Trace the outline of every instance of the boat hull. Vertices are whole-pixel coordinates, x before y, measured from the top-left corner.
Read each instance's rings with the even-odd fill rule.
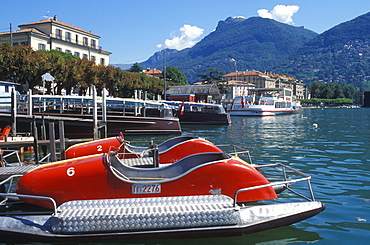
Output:
[[[316,215],[325,209],[325,205],[320,202],[304,202],[299,204],[293,203],[247,207],[243,207],[237,212],[240,218],[240,222],[234,225],[215,226],[207,227],[177,227],[173,228],[149,230],[144,228],[145,221],[143,219],[143,228],[139,230],[121,230],[106,232],[98,232],[67,234],[58,234],[53,232],[50,227],[51,215],[0,216],[0,242],[11,243],[38,242],[72,242],[76,243],[85,242],[92,242],[112,240],[116,240],[155,239],[205,238],[214,237],[240,236],[262,231],[292,224],[298,222]]]
[[[154,148],[154,144],[148,147],[138,147],[132,146],[127,143],[124,143],[124,137],[121,133],[120,136],[96,140],[82,143],[74,145],[68,148],[65,153],[67,159],[102,153],[106,153],[110,150],[118,149],[119,155],[122,159],[150,157],[154,154],[149,152]],[[158,145],[158,156],[160,164],[171,164],[187,156],[198,153],[211,152],[221,152],[223,151],[210,142],[202,138],[187,136],[178,136],[170,139]]]
[[[125,116],[107,116],[107,136],[109,137],[118,135],[121,132],[132,135],[151,134],[181,134],[181,126],[178,118],[145,117]],[[93,125],[92,115],[66,114],[54,114],[48,113],[43,115],[39,114],[35,115],[36,125],[45,125],[47,129],[45,130],[48,135],[48,128],[49,123],[53,123],[57,124],[63,120],[65,129],[64,128],[65,137],[70,138],[93,138]],[[31,124],[33,121],[33,117],[22,114],[17,114],[17,131],[24,132],[32,132]],[[11,120],[11,115],[6,113],[0,113],[0,128],[10,124]],[[59,131],[57,125],[55,128],[57,134]]]
[[[300,111],[296,109],[272,110],[274,109],[264,108],[241,108],[243,109],[234,110],[230,110],[229,112],[231,116],[273,116],[290,114],[297,113]]]
[[[17,193],[22,195],[45,196],[52,197],[58,205],[68,201],[84,199],[102,199],[125,198],[182,196],[193,195],[213,195],[222,194],[233,198],[236,190],[258,185],[270,184],[268,180],[259,172],[250,165],[237,158],[225,158],[223,153],[202,153],[189,156],[175,163],[165,167],[148,169],[136,168],[123,165],[116,156],[92,155],[43,165],[20,177],[17,186]],[[275,190],[271,187],[240,193],[237,202],[257,201],[277,198]],[[31,199],[24,199],[25,202],[45,207],[52,208],[51,203],[43,200]],[[214,159],[221,159],[208,162],[207,158]]]
[[[199,125],[197,124],[214,125],[227,125],[231,124],[230,114],[226,113],[221,114],[213,113],[202,113],[190,112],[186,112],[182,115],[177,115],[180,120],[180,123],[189,125],[194,124]]]

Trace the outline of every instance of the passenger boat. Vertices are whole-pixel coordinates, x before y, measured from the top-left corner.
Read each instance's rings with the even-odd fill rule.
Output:
[[[122,159],[119,155],[119,151],[110,149],[106,154],[89,155],[38,166],[26,174],[12,176],[0,182],[0,195],[4,200],[0,202],[0,242],[83,242],[117,240],[142,239],[212,237],[244,235],[291,224],[313,216],[324,210],[325,205],[315,200],[310,182],[311,177],[287,166],[280,164],[254,166],[235,156],[233,157],[223,152],[209,152],[190,155],[172,164],[141,167],[142,158]],[[288,193],[277,194],[274,187],[285,185]],[[302,182],[308,190],[293,190],[292,186]],[[273,175],[271,182],[262,173]],[[134,161],[138,164],[128,165],[127,161]],[[297,203],[297,196],[304,199]],[[274,175],[278,170],[281,176]],[[21,203],[23,211],[19,212]],[[259,169],[269,169],[264,172]]]
[[[66,138],[93,138],[94,120],[93,108],[96,103],[96,123],[100,126],[106,125],[107,136],[114,136],[121,132],[134,135],[143,134],[177,134],[181,133],[181,126],[178,118],[174,117],[172,113],[172,109],[167,105],[156,101],[151,101],[127,98],[106,98],[98,97],[94,100],[91,96],[70,96],[48,95],[28,95],[24,97],[27,102],[19,103],[19,108],[25,108],[17,111],[17,130],[24,132],[31,132],[31,123],[35,120],[37,125],[43,124],[47,127],[50,122],[58,123],[60,121],[64,121],[65,133]],[[0,128],[10,124],[12,117],[11,113],[0,113]]]
[[[161,164],[166,164],[173,163],[189,155],[206,152],[222,152],[222,150],[207,140],[199,137],[187,136],[180,136],[171,138],[157,145],[152,142],[148,142],[148,147],[133,146],[129,142],[124,140],[124,136],[122,132],[118,136],[81,143],[71,146],[65,151],[66,159],[70,159],[83,156],[103,153],[107,153],[111,149],[117,149],[118,157],[122,159],[152,157],[156,154],[158,155],[158,162]],[[148,159],[149,162],[152,159]]]
[[[250,94],[246,96],[243,95],[235,97],[232,104],[228,106],[228,112],[233,116],[272,116],[295,113],[299,111],[301,107],[299,102],[294,99],[293,95],[292,90],[284,88],[259,88],[250,90]]]
[[[220,125],[226,125],[231,124],[231,121],[229,113],[227,113],[222,105],[218,104],[204,103],[192,102],[170,101],[161,101],[166,104],[174,108],[174,115],[179,118],[181,124],[197,124]]]

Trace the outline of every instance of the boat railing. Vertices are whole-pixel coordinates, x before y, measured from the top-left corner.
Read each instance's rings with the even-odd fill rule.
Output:
[[[242,147],[231,144],[225,144],[221,145],[215,145],[218,147],[228,154],[235,156],[243,155],[247,155],[248,161],[249,163],[253,165],[252,159],[250,154],[249,150],[246,149]]]
[[[272,167],[277,167],[281,168],[282,176],[284,180],[280,181],[271,182],[268,184],[261,185],[240,189],[235,192],[233,199],[233,208],[238,206],[237,202],[239,193],[255,190],[264,188],[273,187],[285,186],[286,190],[287,190],[299,197],[311,202],[315,200],[310,181],[311,178],[312,177],[288,166],[278,163],[274,164],[260,165],[254,167],[257,169]],[[35,199],[48,201],[52,203],[54,215],[57,213],[57,206],[56,202],[53,198],[44,196],[23,195],[11,192],[13,184],[15,183],[17,178],[21,177],[23,175],[13,175],[0,182],[0,186],[5,193],[0,193],[0,197],[6,198],[2,201],[0,201],[0,205],[7,205],[7,197],[13,197],[27,199]],[[307,183],[307,187],[311,197],[306,197],[306,196],[294,190],[290,186],[291,184],[304,181]],[[37,211],[31,212],[27,211],[19,212],[4,212],[0,213],[0,215],[20,215],[25,213],[34,215],[39,214],[50,214],[51,210],[49,211]],[[300,176],[293,179],[288,179],[293,177],[288,177],[287,171],[290,171]],[[109,163],[110,154],[107,154],[108,161]],[[8,183],[8,187],[6,189],[4,185]]]
[[[3,151],[0,154],[0,166],[7,166],[8,164],[8,159],[13,156],[15,156],[18,162],[17,163],[17,164],[22,165],[22,162],[19,155],[19,150],[7,150],[5,149],[0,151]]]
[[[26,195],[14,193],[11,192],[13,186],[16,182],[18,180],[15,180],[23,175],[13,175],[0,182],[0,187],[4,187],[5,192],[4,193],[0,193],[0,197],[4,197],[4,200],[0,201],[0,206],[3,205],[7,205],[10,203],[7,203],[8,199],[7,197],[25,198],[30,199],[35,199],[49,201],[51,202],[53,206],[53,211],[55,215],[57,212],[57,206],[56,202],[53,198],[49,197],[41,196]],[[19,215],[27,213],[28,214],[49,214],[52,212],[50,211],[37,211],[33,212],[19,211],[18,212],[14,211],[15,212],[0,212],[0,215]],[[4,186],[8,183],[8,187]]]
[[[308,201],[315,201],[315,198],[313,193],[311,184],[310,182],[311,176],[310,176],[290,167],[279,163],[274,163],[276,164],[272,164],[260,165],[254,166],[257,170],[262,168],[275,167],[280,167],[282,173],[283,181],[279,181],[271,182],[268,184],[256,186],[240,189],[234,194],[234,207],[236,207],[238,196],[241,192],[244,192],[259,189],[271,187],[285,186],[286,190],[287,190],[299,197],[300,197]],[[308,197],[294,190],[290,187],[290,184],[300,182],[304,182],[304,180],[307,184],[307,188],[309,192],[310,196],[311,197]],[[300,176],[298,179],[297,177],[294,179],[289,179],[288,176],[287,171],[290,171]]]

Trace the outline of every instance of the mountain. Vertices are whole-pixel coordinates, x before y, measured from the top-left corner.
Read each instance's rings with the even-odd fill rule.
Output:
[[[200,78],[194,74],[204,73],[204,69],[214,68],[219,69],[225,73],[233,72],[236,68],[240,71],[251,70],[258,70],[263,71],[275,65],[295,52],[305,43],[316,36],[318,34],[302,27],[295,27],[269,19],[257,17],[252,17],[247,19],[230,17],[224,21],[220,21],[215,31],[211,33],[192,47],[180,51],[172,50],[166,50],[166,66],[174,66],[180,69],[187,77],[190,83],[196,82]],[[144,68],[158,68],[163,67],[163,52],[157,52],[145,62],[139,64]],[[234,67],[234,63],[232,59],[236,60],[237,67]]]
[[[111,64],[109,65],[117,68],[120,68],[122,70],[127,70],[131,68],[132,64]]]
[[[370,73],[370,12],[354,19],[340,24],[317,36],[305,44],[295,53],[290,56],[282,63],[272,68],[276,73],[287,73],[306,82],[315,81],[346,83],[350,83],[357,87],[370,88]]]

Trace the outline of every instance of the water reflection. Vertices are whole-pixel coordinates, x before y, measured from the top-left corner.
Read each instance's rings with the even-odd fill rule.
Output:
[[[342,244],[357,243],[361,244],[368,238],[370,218],[369,212],[370,206],[370,129],[370,109],[304,109],[302,114],[272,117],[232,117],[232,125],[226,126],[183,126],[183,134],[203,137],[216,144],[235,144],[249,149],[256,164],[279,162],[296,168],[312,176],[312,183],[316,199],[326,203],[327,209],[318,215],[289,227],[250,235],[240,238],[226,238],[212,240],[202,239],[190,242],[239,244],[289,244],[319,241],[324,244]],[[311,127],[314,123],[318,124],[318,128]]]
[[[212,238],[194,239],[181,239],[171,240],[173,239],[157,240],[133,241],[118,242],[100,243],[103,244],[108,244],[112,245],[125,244],[127,245],[132,244],[159,245],[166,245],[173,244],[180,245],[184,244],[201,245],[234,244],[238,244],[242,245],[249,244],[273,245],[280,244],[303,244],[316,242],[322,239],[316,232],[305,231],[301,229],[296,228],[292,226],[276,228],[274,232],[270,231],[260,232],[258,233],[235,237]]]

